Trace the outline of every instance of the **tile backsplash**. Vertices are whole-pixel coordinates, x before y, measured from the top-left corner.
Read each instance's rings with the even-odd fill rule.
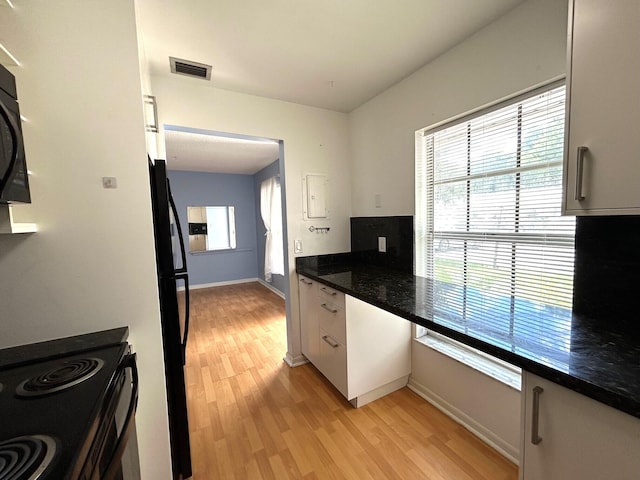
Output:
[[[616,321],[635,321],[640,311],[640,216],[595,216],[593,217],[578,217],[576,225],[576,247],[573,308],[575,312],[599,318],[610,318]]]
[[[635,321],[640,311],[640,216],[595,216],[591,217],[577,217],[575,246],[576,250],[575,263],[573,311],[596,318],[609,318],[613,321]],[[351,256],[357,262],[386,267],[409,273],[413,272],[414,245],[412,216],[389,216],[385,217],[351,217]],[[378,237],[386,237],[386,253],[378,252]]]
[[[351,217],[351,253],[357,261],[369,264],[387,267],[409,273],[413,273],[413,256],[414,250],[413,227],[413,216],[387,216],[385,217]],[[378,237],[384,237],[386,242],[386,252],[378,252]]]

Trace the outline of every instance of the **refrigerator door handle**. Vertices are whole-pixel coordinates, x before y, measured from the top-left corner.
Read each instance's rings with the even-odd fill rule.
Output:
[[[185,289],[185,321],[183,337],[182,342],[182,359],[183,365],[186,365],[186,350],[188,338],[189,325],[190,319],[190,292],[188,278],[188,274],[185,272],[176,274],[176,279],[180,279],[184,281]]]
[[[176,269],[176,273],[187,273],[186,255],[185,248],[184,239],[181,227],[177,210],[173,197],[171,190],[170,183],[169,179],[167,177],[167,186],[169,202],[172,210],[177,229],[180,246],[180,250],[182,263],[182,268]]]

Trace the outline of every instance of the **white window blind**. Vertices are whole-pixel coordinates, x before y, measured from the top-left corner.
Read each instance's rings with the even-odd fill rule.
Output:
[[[571,309],[572,296],[575,218],[560,216],[564,135],[565,87],[555,85],[434,129],[416,132],[416,274],[442,282],[434,294],[435,315],[472,330],[475,325],[487,335],[501,335],[514,328],[513,319],[519,315],[534,315],[542,308]],[[495,321],[495,332],[489,332]],[[511,322],[511,327],[505,327],[504,322]]]

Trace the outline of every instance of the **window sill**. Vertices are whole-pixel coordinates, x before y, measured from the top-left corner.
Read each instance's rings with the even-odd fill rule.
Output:
[[[226,254],[231,253],[250,252],[254,250],[251,248],[235,248],[231,249],[221,249],[215,250],[199,251],[189,252],[190,255],[198,256],[199,255],[207,255]]]
[[[430,333],[413,339],[414,341],[434,350],[453,359],[518,391],[521,391],[521,370],[502,361],[489,356],[476,350],[453,341]]]

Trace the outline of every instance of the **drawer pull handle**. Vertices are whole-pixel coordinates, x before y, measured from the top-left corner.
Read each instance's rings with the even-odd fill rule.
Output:
[[[579,146],[577,149],[576,176],[575,201],[582,201],[586,198],[584,195],[582,190],[583,186],[584,160],[585,153],[589,150],[587,146]]]
[[[325,303],[321,304],[321,307],[333,314],[337,313],[339,311],[336,309],[334,309],[330,307]]]
[[[321,337],[323,338],[322,339],[334,349],[339,347],[339,343],[332,341],[329,336],[325,335]]]
[[[302,283],[307,285],[311,285],[314,283],[310,281],[305,279],[306,278],[300,278],[300,282],[302,282]]]
[[[321,287],[320,289],[324,292],[330,295],[335,296],[336,296],[337,293],[328,289],[325,287]]]
[[[533,445],[537,445],[541,443],[542,439],[539,435],[539,418],[540,396],[544,391],[542,387],[537,386],[533,388],[532,422],[531,427],[531,442]]]

